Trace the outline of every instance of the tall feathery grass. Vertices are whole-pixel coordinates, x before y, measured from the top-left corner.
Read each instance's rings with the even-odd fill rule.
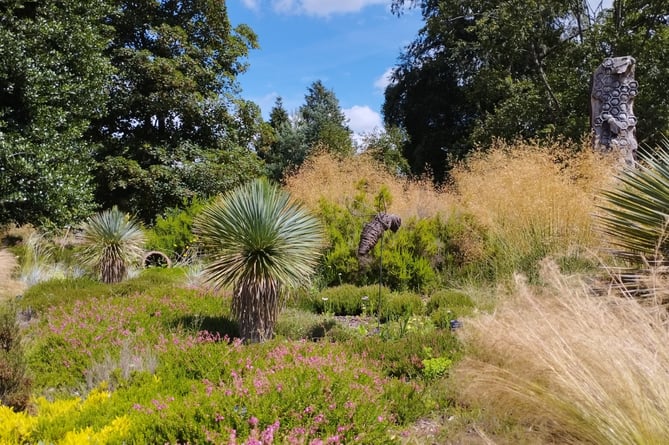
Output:
[[[25,288],[24,284],[15,278],[15,273],[18,268],[18,262],[15,255],[9,251],[4,249],[0,249],[0,302],[7,298],[11,298],[22,293]]]
[[[669,423],[666,416],[669,411],[669,331],[666,309],[659,305],[649,305],[613,294],[594,295],[582,281],[563,276],[553,263],[545,262],[543,270],[543,280],[550,285],[541,289],[529,287],[522,278],[517,278],[515,294],[492,315],[482,316],[465,324],[463,338],[469,352],[456,371],[455,378],[459,385],[461,401],[483,407],[489,419],[511,418],[544,435],[545,440],[556,443],[631,444],[669,444]],[[665,277],[664,293],[669,288]]]
[[[574,151],[564,143],[540,144],[534,142],[509,144],[497,141],[488,150],[475,153],[452,171],[454,189],[459,197],[461,206],[488,229],[491,241],[500,253],[497,266],[502,272],[510,274],[518,270],[524,261],[536,261],[547,255],[571,255],[598,246],[599,239],[593,223],[598,191],[613,180],[614,163],[612,158],[596,154],[585,148],[580,151]]]
[[[386,210],[407,219],[414,217],[422,218],[432,216],[438,213],[445,214],[452,212],[456,203],[454,196],[434,187],[430,178],[426,178],[415,180],[394,176],[370,156],[358,155],[348,158],[340,159],[326,152],[322,152],[308,159],[300,169],[285,180],[285,185],[291,195],[303,202],[312,209],[317,209],[320,199],[342,205],[349,205],[363,190],[370,198],[387,189],[391,197]]]

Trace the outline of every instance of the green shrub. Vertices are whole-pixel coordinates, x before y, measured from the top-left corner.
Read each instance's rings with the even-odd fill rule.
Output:
[[[425,311],[425,306],[421,297],[416,294],[408,292],[402,292],[398,293],[390,293],[382,302],[380,321],[385,322],[391,320],[395,320],[406,319],[410,317],[423,315]]]
[[[333,328],[336,324],[332,319],[303,310],[292,308],[287,308],[280,313],[275,329],[276,335],[293,340],[310,339],[323,338],[327,332]]]
[[[293,303],[302,309],[317,313],[324,313],[341,316],[354,316],[366,314],[376,314],[380,290],[382,302],[387,300],[390,293],[389,288],[370,285],[360,287],[350,284],[346,284],[324,289],[320,292],[304,293]]]
[[[0,304],[0,404],[19,410],[25,409],[31,394],[31,382],[27,375],[26,362],[24,357],[21,332],[17,320],[17,312],[15,304],[6,303]]]
[[[423,375],[426,379],[431,380],[438,378],[446,374],[451,367],[453,363],[451,359],[444,357],[437,357],[435,358],[423,359],[422,363],[423,365]]]
[[[378,360],[384,373],[390,377],[414,379],[423,375],[423,360],[435,357],[445,357],[454,361],[461,356],[461,346],[456,337],[449,330],[433,330],[428,332],[420,331],[409,331],[402,337],[389,339],[379,336],[368,337],[352,342],[352,349],[365,354],[372,359]]]
[[[193,252],[192,247],[197,240],[192,231],[193,220],[197,216],[208,202],[196,197],[184,202],[183,208],[172,208],[167,210],[164,215],[158,216],[153,226],[147,233],[147,241],[146,245],[148,250],[156,250],[164,253],[173,259],[181,260]]]

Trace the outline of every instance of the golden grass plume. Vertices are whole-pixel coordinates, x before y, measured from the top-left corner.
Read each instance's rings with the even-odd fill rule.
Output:
[[[320,200],[324,199],[345,206],[349,204],[364,190],[370,200],[384,188],[389,191],[392,199],[387,208],[387,212],[397,214],[403,218],[432,216],[438,213],[446,214],[452,211],[457,200],[451,195],[435,188],[430,178],[415,180],[397,177],[391,174],[369,156],[361,155],[340,159],[326,152],[319,152],[307,160],[299,170],[285,180],[285,185],[293,197],[297,198],[313,209],[317,208]]]
[[[25,287],[24,284],[19,281],[14,279],[14,274],[18,266],[17,260],[14,254],[5,249],[0,249],[0,300],[12,297],[22,293]]]
[[[586,147],[577,152],[563,142],[519,142],[511,144],[496,140],[488,150],[476,152],[452,171],[453,184],[464,208],[490,229],[492,233],[519,249],[534,235],[543,238],[548,243],[558,243],[563,246],[575,244],[586,247],[596,244],[592,215],[596,209],[597,192],[612,180],[614,164],[611,157],[599,155]]]
[[[633,444],[669,444],[669,423],[665,420],[669,407],[669,329],[665,307],[642,305],[636,300],[613,295],[593,296],[582,281],[562,276],[553,263],[544,262],[543,279],[551,285],[541,291],[530,287],[519,277],[514,297],[501,306],[495,313],[466,322],[462,334],[469,353],[456,369],[454,377],[459,386],[461,400],[479,406],[484,406],[489,416],[501,418],[511,417],[535,430],[541,430],[556,443]]]

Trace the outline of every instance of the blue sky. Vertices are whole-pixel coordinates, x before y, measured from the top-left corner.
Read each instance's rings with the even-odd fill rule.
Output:
[[[290,112],[296,111],[303,103],[307,88],[316,80],[321,80],[327,88],[333,90],[349,120],[349,127],[357,133],[368,132],[382,127],[381,109],[387,73],[396,63],[403,48],[415,38],[422,24],[419,11],[411,11],[399,17],[392,15],[389,10],[390,0],[228,0],[228,17],[234,25],[246,23],[258,34],[260,49],[252,51],[248,59],[250,65],[248,71],[239,77],[243,97],[258,103],[266,120],[277,96],[281,96],[285,107]]]
[[[390,69],[395,66],[403,48],[415,39],[422,24],[419,10],[411,10],[399,17],[390,14],[390,0],[229,0],[227,4],[229,18],[234,25],[246,23],[258,34],[260,49],[252,51],[248,60],[250,64],[249,70],[238,78],[243,90],[242,97],[258,103],[266,120],[277,96],[281,96],[288,112],[294,112],[303,104],[307,88],[316,80],[321,80],[327,88],[333,90],[349,120],[349,127],[358,134],[382,128],[381,108],[384,100],[383,94]],[[589,0],[590,7],[597,10],[610,7],[612,0]]]

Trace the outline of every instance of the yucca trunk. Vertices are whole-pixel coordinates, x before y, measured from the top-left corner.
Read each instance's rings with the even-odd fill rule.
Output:
[[[234,290],[232,305],[232,311],[238,323],[240,336],[245,341],[253,343],[266,341],[272,338],[280,306],[279,302],[280,290],[280,285],[274,280],[269,279],[256,281],[252,279],[242,281]]]

